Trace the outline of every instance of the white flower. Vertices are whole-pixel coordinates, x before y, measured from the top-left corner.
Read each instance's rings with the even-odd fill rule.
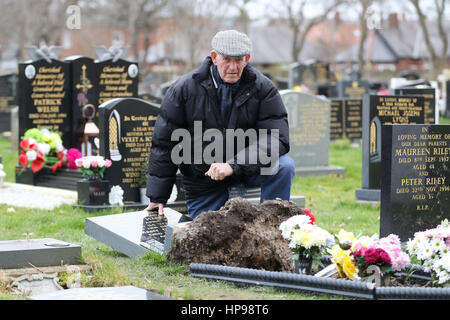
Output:
[[[37,156],[37,154],[35,150],[30,150],[26,152],[27,157],[30,162],[36,160]]]
[[[87,168],[86,169],[90,168],[91,164],[90,159],[86,159],[88,158],[84,159],[83,160],[82,164],[83,168]]]
[[[279,228],[282,232],[282,236],[286,239],[290,239],[291,238],[291,234],[294,230],[297,225],[300,226],[307,224],[310,224],[311,220],[310,219],[307,215],[296,215],[281,223]]]
[[[438,238],[435,238],[431,239],[431,246],[434,252],[441,252],[441,250],[445,247],[445,243],[442,239]]]
[[[110,192],[109,195],[109,203],[112,205],[116,205],[123,206],[123,196],[124,192],[122,188],[118,185],[112,187]]]
[[[98,165],[99,168],[101,168],[105,166],[105,161],[103,157],[100,156],[96,158]]]
[[[422,242],[418,244],[417,253],[417,258],[421,260],[427,260],[431,259],[433,252],[432,248],[431,247],[428,243],[424,243]]]
[[[63,145],[62,144],[62,143],[57,141],[55,144],[55,149],[59,152],[63,151],[64,149]]]
[[[45,143],[38,143],[37,146],[38,151],[42,152],[45,155],[47,155],[50,151],[51,148],[49,144]]]

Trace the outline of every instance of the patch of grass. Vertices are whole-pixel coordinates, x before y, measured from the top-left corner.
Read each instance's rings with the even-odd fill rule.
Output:
[[[305,299],[318,300],[343,298],[326,295],[313,295],[297,292],[288,292],[266,287],[240,287],[227,283],[194,278],[189,276],[188,266],[169,263],[165,256],[150,252],[140,257],[131,259],[90,237],[84,233],[85,218],[120,213],[120,209],[105,210],[101,212],[89,213],[79,209],[74,209],[69,205],[64,205],[52,210],[30,209],[0,205],[0,240],[25,239],[27,231],[32,233],[31,238],[48,237],[82,245],[83,262],[92,266],[92,271],[83,273],[81,278],[82,286],[93,287],[132,285],[176,298],[187,299],[226,299],[239,300],[252,299],[256,300],[273,299]],[[347,140],[340,140],[330,145],[329,154],[329,165],[345,167],[344,177],[327,176],[295,177],[291,194],[306,196],[306,207],[311,209],[317,219],[315,223],[334,233],[343,228],[356,234],[362,233],[369,235],[379,232],[379,205],[374,206],[356,204],[355,189],[361,188],[361,147],[353,148]],[[14,182],[14,169],[17,163],[17,155],[8,151],[10,145],[8,140],[0,137],[0,149],[7,174],[7,181]],[[0,288],[0,299],[21,299],[4,288]]]

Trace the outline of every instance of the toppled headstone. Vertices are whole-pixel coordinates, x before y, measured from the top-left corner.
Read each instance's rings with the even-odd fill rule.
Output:
[[[234,198],[227,201],[220,210],[204,212],[188,225],[172,235],[171,247],[167,255],[169,260],[176,263],[204,263],[278,271],[286,271],[293,272],[292,254],[288,246],[288,242],[282,237],[279,227],[282,222],[295,215],[300,213],[300,209],[295,203],[281,200],[269,200],[256,205],[242,198]]]

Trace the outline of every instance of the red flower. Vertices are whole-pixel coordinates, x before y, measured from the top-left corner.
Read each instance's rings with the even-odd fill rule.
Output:
[[[24,150],[32,150],[36,148],[36,144],[32,143],[30,143],[29,139],[23,139],[20,143],[20,147]]]
[[[58,163],[55,163],[54,166],[53,164],[51,168],[52,172],[56,172],[56,171],[58,168]]]
[[[302,212],[310,218],[311,222],[311,224],[314,224],[315,220],[316,220],[314,216],[314,214],[313,216],[310,209],[301,209]]]
[[[378,260],[379,256],[377,250],[373,247],[371,247],[367,249],[365,253],[365,263],[370,264],[375,264]]]
[[[36,154],[37,155],[36,159],[32,162],[31,167],[33,173],[35,173],[41,170],[43,166],[45,159],[45,158],[41,151],[37,151]]]
[[[379,256],[379,261],[384,264],[390,264],[391,262],[391,261],[390,257],[386,251],[378,247],[377,252]]]
[[[19,162],[23,167],[26,167],[28,164],[28,158],[25,152],[24,151],[20,151]]]

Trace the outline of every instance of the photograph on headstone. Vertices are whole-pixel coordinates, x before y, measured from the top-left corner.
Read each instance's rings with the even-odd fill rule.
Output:
[[[380,236],[386,236],[392,233],[397,234],[403,242],[414,237],[415,232],[433,229],[445,219],[450,219],[450,170],[448,170],[448,164],[450,160],[450,125],[428,125],[384,125],[382,131],[383,147],[382,163],[383,167],[381,191]]]

